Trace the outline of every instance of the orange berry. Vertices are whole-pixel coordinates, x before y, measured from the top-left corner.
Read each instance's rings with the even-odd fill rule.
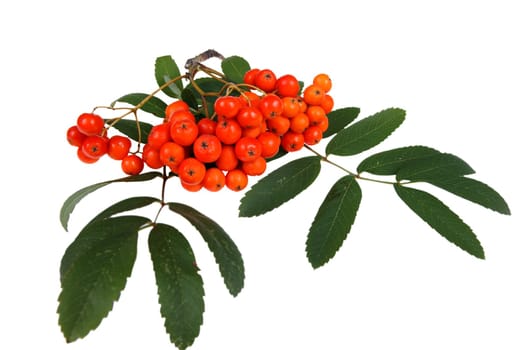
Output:
[[[258,176],[263,174],[266,169],[266,165],[267,163],[265,158],[261,156],[251,161],[243,162],[241,168],[247,175],[252,176]]]
[[[320,87],[316,85],[312,84],[312,85],[307,86],[303,92],[303,96],[304,102],[308,104],[309,105],[313,105],[317,106],[321,104],[323,99],[325,95],[325,91]]]
[[[316,75],[313,80],[313,84],[319,86],[325,93],[330,91],[332,84],[330,77],[327,74],[321,73],[317,75]]]
[[[290,119],[290,130],[294,132],[301,133],[305,131],[308,127],[310,123],[309,117],[304,113],[299,113],[294,117]]]
[[[216,192],[222,189],[225,185],[225,174],[219,169],[214,167],[206,170],[206,172],[202,184],[207,190],[212,192]]]
[[[240,169],[233,169],[226,174],[225,183],[228,188],[233,191],[240,191],[244,189],[247,185],[248,183],[248,178],[245,172]]]
[[[332,97],[328,94],[325,94],[325,96],[322,101],[320,106],[324,109],[327,114],[331,112],[333,109],[334,105],[334,101]]]
[[[282,99],[283,109],[281,115],[288,118],[291,118],[295,116],[299,113],[301,112],[301,107],[297,98],[295,97],[285,97]]]
[[[281,136],[289,130],[290,126],[290,119],[282,116],[277,116],[266,121],[268,129],[272,132],[279,136]]]
[[[206,170],[205,164],[195,158],[190,157],[185,159],[181,161],[178,167],[178,174],[181,180],[187,184],[192,185],[199,184],[203,180]]]
[[[309,119],[310,123],[310,124],[314,125],[320,122],[322,118],[326,117],[326,114],[323,108],[319,106],[309,106],[306,113]]]

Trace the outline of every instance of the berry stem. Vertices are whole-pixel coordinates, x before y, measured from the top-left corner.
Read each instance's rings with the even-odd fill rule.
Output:
[[[161,196],[160,207],[153,221],[153,226],[157,221],[162,210],[166,205],[165,198],[165,194],[166,184],[169,177],[166,172],[166,166],[163,166],[162,184],[161,189]]]
[[[97,106],[94,110],[100,108],[104,108],[109,109],[114,111],[121,110],[127,110],[127,112],[123,114],[118,117],[108,120],[108,125],[112,126],[125,117],[133,113],[136,116],[137,111],[141,108],[158,93],[170,85],[182,79],[189,79],[189,74],[184,74],[170,80],[160,86],[143,99],[137,105],[133,107],[114,107],[113,105],[109,106]],[[138,124],[138,118],[137,120],[137,126]],[[139,130],[140,135],[140,127]]]
[[[356,179],[359,179],[367,181],[379,183],[391,185],[400,184],[404,184],[397,181],[393,182],[394,181],[388,181],[382,180],[366,177],[364,177],[357,173],[357,174],[332,161],[325,155],[323,155],[318,152],[308,145],[305,145],[305,148],[321,158],[321,160],[336,167],[345,172]]]

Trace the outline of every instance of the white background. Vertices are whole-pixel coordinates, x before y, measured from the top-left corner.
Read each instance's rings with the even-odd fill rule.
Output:
[[[272,213],[253,219],[237,218],[240,194],[188,194],[172,184],[168,199],[191,204],[222,224],[243,252],[247,275],[245,288],[236,299],[227,294],[213,259],[195,231],[173,215],[165,214],[161,218],[185,231],[194,248],[205,281],[206,305],[203,328],[192,349],[525,349],[525,246],[523,212],[523,130],[525,85],[524,14],[519,1],[397,1],[346,2],[342,1],[103,1],[75,2],[50,0],[7,2],[0,4],[0,81],[2,108],[2,227],[0,235],[0,349],[110,349],[121,348],[174,349],[164,331],[144,231],[140,235],[138,257],[125,291],[101,326],[82,340],[66,345],[57,323],[56,307],[59,290],[59,263],[64,251],[87,220],[109,204],[132,195],[158,195],[160,185],[111,185],[87,197],[72,215],[69,234],[60,227],[58,216],[61,203],[74,191],[89,184],[122,176],[116,163],[108,160],[91,166],[79,163],[64,134],[79,114],[130,92],[151,92],[156,86],[152,68],[156,57],[170,54],[182,66],[185,60],[209,48],[245,57],[253,67],[271,68],[278,74],[292,73],[306,82],[319,72],[331,74],[336,107],[358,106],[364,117],[391,106],[407,110],[406,123],[373,152],[419,143],[461,156],[477,171],[476,178],[494,187],[508,200],[513,216],[504,216],[439,191],[432,191],[469,223],[486,249],[486,261],[477,260],[446,241],[409,211],[387,186],[362,182],[363,200],[353,229],[337,256],[325,266],[314,271],[305,257],[304,244],[308,227],[326,191],[342,173],[324,166],[319,180],[309,190]],[[352,170],[368,153],[339,161]]]

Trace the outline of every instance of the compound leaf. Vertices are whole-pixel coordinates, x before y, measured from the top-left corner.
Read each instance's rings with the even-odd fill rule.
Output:
[[[248,62],[243,58],[239,56],[230,56],[221,61],[221,66],[222,70],[228,80],[238,84],[243,83],[243,79],[246,72],[250,70],[250,66]]]
[[[84,197],[93,192],[109,184],[120,182],[135,182],[148,181],[154,178],[163,176],[158,172],[148,172],[142,174],[130,176],[102,182],[91,185],[83,188],[77,191],[67,198],[63,204],[60,211],[60,221],[64,229],[67,231],[68,222],[71,214],[76,206]]]
[[[434,149],[424,146],[408,146],[394,149],[378,153],[370,156],[365,159],[358,165],[357,169],[358,173],[365,172],[378,175],[395,175],[404,164],[411,161],[427,157],[433,155],[439,154],[440,152]]]
[[[179,214],[189,221],[200,233],[207,244],[210,250],[214,255],[225,284],[231,294],[235,296],[240,292],[244,285],[244,279],[245,275],[243,259],[237,247],[233,241],[220,225],[211,219],[190,206],[180,203],[168,203],[169,209]]]
[[[310,228],[306,244],[307,257],[314,268],[318,268],[327,262],[334,256],[341,246],[346,238],[354,222],[361,200],[362,194],[359,186],[354,177],[349,175],[340,179],[334,184],[325,198],[318,211]]]
[[[165,118],[165,111],[167,104],[157,97],[153,96],[143,93],[132,93],[123,96],[111,103],[112,108],[117,102],[121,102],[130,104],[134,106],[140,106],[139,110],[140,109],[157,117],[161,118]],[[147,97],[148,99],[144,104],[143,102]]]
[[[431,181],[458,177],[466,175],[473,174],[474,170],[464,161],[458,157],[454,155],[446,153],[440,153],[435,155],[417,159],[411,161],[403,164],[397,172],[396,177],[397,180],[409,180],[413,182],[420,181]]]
[[[501,195],[486,184],[474,179],[466,177],[454,177],[450,178],[437,179],[430,181],[430,183],[445,190],[470,201],[502,214],[509,215],[511,214],[509,207]]]
[[[173,80],[181,75],[180,71],[176,63],[170,55],[165,56],[157,57],[155,64],[155,74],[156,80],[159,86],[160,87]],[[182,81],[180,79],[162,89],[165,94],[171,97],[179,99],[181,98],[181,93],[183,89]]]
[[[311,156],[294,160],[286,164],[275,170],[257,182],[243,197],[239,208],[241,217],[248,217],[260,215],[279,207],[280,205],[293,198],[312,184],[319,174],[321,166],[320,162],[321,158],[317,156]]]
[[[114,302],[118,300],[121,293],[132,270],[136,256],[138,232],[139,228],[150,220],[146,218],[135,216],[123,216],[98,221],[86,226],[67,249],[62,259],[60,270],[62,290],[59,297],[59,323],[67,342],[72,342],[85,336],[97,327],[112,309]]]
[[[165,224],[157,223],[151,231],[148,240],[150,253],[153,264],[158,291],[161,315],[165,320],[164,324],[172,342],[180,349],[185,349],[191,345],[199,334],[203,320],[204,304],[204,293],[203,282],[198,270],[193,252],[190,245],[184,236],[175,228]]]
[[[326,153],[343,156],[355,155],[367,150],[377,145],[387,138],[394,130],[401,125],[405,118],[405,111],[397,108],[390,108],[377,113],[353,124],[337,133],[326,146]]]
[[[408,207],[435,230],[452,243],[477,258],[484,259],[484,251],[482,246],[470,227],[462,221],[460,217],[456,214],[437,198],[423,191],[396,184],[394,187],[397,194]]]
[[[357,118],[360,112],[360,109],[356,107],[347,107],[335,110],[328,113],[329,123],[328,129],[323,133],[323,138],[328,137],[338,132],[343,129]]]

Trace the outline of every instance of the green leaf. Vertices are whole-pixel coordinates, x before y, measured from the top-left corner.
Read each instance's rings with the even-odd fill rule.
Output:
[[[309,156],[311,157],[300,158],[292,161],[275,170],[260,180],[247,192],[241,200],[239,217],[248,217],[260,215],[279,207],[280,205],[293,198],[312,184],[319,174],[321,167],[321,158],[316,156]]]
[[[378,175],[395,175],[404,164],[411,161],[416,160],[438,154],[441,152],[431,148],[423,146],[409,146],[407,147],[397,148],[372,155],[362,161],[357,168],[358,173],[366,172]]]
[[[62,206],[60,212],[60,221],[64,229],[67,231],[68,222],[71,214],[76,206],[84,197],[93,192],[109,184],[120,182],[135,182],[148,181],[154,178],[163,176],[158,172],[149,172],[138,175],[129,176],[112,180],[102,182],[91,185],[81,189],[74,193],[69,197],[65,201]]]
[[[331,139],[326,148],[326,153],[343,156],[355,155],[367,150],[377,145],[387,138],[394,130],[401,125],[405,118],[405,111],[397,108],[389,108],[359,121],[340,131]]]
[[[134,140],[138,142],[145,143],[151,130],[153,126],[150,124],[145,122],[139,121],[140,135],[139,134],[137,126],[137,121],[133,120],[122,119],[113,125],[113,127],[125,135]]]
[[[188,89],[184,89],[181,94],[181,99],[188,104],[189,107],[195,110],[197,110],[199,105],[197,100],[192,91]]]
[[[156,198],[150,197],[131,197],[118,202],[114,204],[107,208],[92,219],[90,223],[99,220],[103,219],[108,218],[116,214],[140,208],[144,207],[154,202],[160,202],[160,200]]]
[[[462,176],[465,175],[473,174],[474,170],[464,161],[458,157],[454,155],[446,153],[440,153],[435,155],[413,160],[402,165],[396,175],[396,180],[409,180],[413,182],[422,181],[430,181]]]
[[[190,245],[186,239],[178,230],[171,226],[157,223],[151,231],[149,237],[149,248],[154,268],[158,291],[161,315],[165,320],[164,324],[172,342],[180,349],[185,349],[190,346],[198,335],[203,321],[204,303],[204,295],[203,282],[197,268],[193,252]]]
[[[58,315],[61,329],[68,343],[84,337],[92,330],[96,329],[111,310],[114,302],[118,300],[121,292],[124,288],[127,280],[131,273],[136,257],[137,241],[139,228],[150,220],[136,216],[123,216],[98,221],[85,227],[67,249],[62,259],[61,266],[61,282],[62,290],[59,297]]]
[[[214,255],[225,284],[231,294],[235,296],[243,289],[245,275],[243,259],[236,245],[223,228],[211,219],[190,206],[180,203],[168,203],[169,209],[179,214],[189,221],[200,233],[203,238],[206,242],[210,250]]]
[[[243,79],[246,72],[250,69],[250,65],[246,60],[241,57],[237,56],[230,56],[221,61],[221,66],[222,70],[228,80],[235,83],[240,84],[238,83],[243,83]]]
[[[176,63],[171,56],[167,55],[168,56],[157,57],[155,64],[155,75],[157,82],[160,87],[181,75],[180,71]],[[181,93],[183,89],[182,81],[180,79],[175,82],[169,85],[162,90],[165,94],[171,97],[179,99],[181,98]]]
[[[443,203],[438,199],[426,192],[419,190],[396,184],[394,187],[398,195],[408,207],[435,230],[452,243],[477,258],[484,259],[484,251],[482,246],[470,227],[462,221],[460,217],[452,211]]]
[[[333,186],[325,198],[318,211],[310,228],[306,244],[307,257],[314,268],[318,268],[327,262],[334,256],[341,246],[346,238],[354,222],[362,197],[361,189],[353,176],[348,175],[338,180]]]
[[[140,109],[157,117],[161,118],[165,118],[165,111],[167,104],[158,98],[154,96],[150,96],[144,93],[132,93],[123,96],[111,103],[112,108],[117,102],[121,102],[130,104],[134,106],[141,105]],[[150,98],[143,105],[142,103],[146,98]]]
[[[479,181],[466,177],[451,177],[453,178],[436,179],[429,182],[432,184],[456,195],[499,213],[507,215],[511,214],[509,207],[501,195],[489,186]]]
[[[332,111],[332,112],[328,113],[329,123],[328,129],[323,133],[323,139],[337,133],[338,132],[343,129],[357,118],[360,112],[360,109],[355,107],[347,107]]]

